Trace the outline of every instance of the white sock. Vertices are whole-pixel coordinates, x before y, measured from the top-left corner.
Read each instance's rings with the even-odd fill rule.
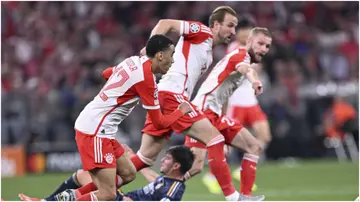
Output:
[[[237,201],[239,197],[239,194],[236,190],[234,193],[229,195],[225,197],[226,201]]]

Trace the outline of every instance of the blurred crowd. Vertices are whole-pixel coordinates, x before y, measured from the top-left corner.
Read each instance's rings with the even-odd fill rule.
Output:
[[[1,132],[2,144],[13,144],[39,142],[72,142],[74,138],[73,125],[78,114],[83,108],[98,92],[104,83],[100,72],[107,67],[116,64],[129,56],[138,54],[148,38],[152,29],[160,18],[169,18],[200,21],[206,24],[211,10],[220,5],[228,5],[233,7],[240,17],[245,16],[253,18],[258,26],[266,27],[273,32],[273,44],[268,55],[264,60],[262,77],[268,81],[264,95],[260,96],[260,102],[271,123],[273,138],[273,148],[281,146],[283,150],[290,150],[282,155],[300,156],[313,156],[317,154],[316,148],[317,138],[325,136],[327,129],[323,120],[335,101],[340,100],[346,103],[358,113],[359,39],[358,26],[359,2],[185,2],[124,2],[1,2],[1,100],[2,104],[1,117]],[[119,137],[131,144],[138,145],[141,139],[140,133],[146,114],[141,107],[137,107],[133,113],[122,123]],[[214,51],[215,62],[225,55],[225,46],[219,46]],[[331,86],[340,89],[345,86],[341,92],[336,91],[326,94]],[[269,152],[276,156],[278,151],[270,148]],[[303,90],[316,95],[310,98]]]

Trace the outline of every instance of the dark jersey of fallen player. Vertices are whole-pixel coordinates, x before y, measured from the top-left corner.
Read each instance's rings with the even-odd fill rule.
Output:
[[[125,196],[129,197],[134,201],[180,201],[185,191],[185,186],[184,181],[182,181],[162,176],[158,176],[155,181],[139,189],[126,193]],[[116,201],[122,201],[124,196],[118,193],[117,196]]]

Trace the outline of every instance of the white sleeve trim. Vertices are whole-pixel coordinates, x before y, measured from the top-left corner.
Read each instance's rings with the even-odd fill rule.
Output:
[[[171,201],[169,198],[165,197],[160,200],[161,201]]]
[[[250,67],[250,64],[249,64],[245,62],[241,62],[237,64],[236,63],[235,69],[237,70],[240,66],[241,65],[246,65]]]
[[[180,21],[180,35],[183,35],[184,33],[184,22],[186,21]]]
[[[142,105],[143,107],[143,108],[151,110],[160,109],[160,106],[159,105],[153,106]]]
[[[181,21],[184,23],[182,23],[183,25],[183,31],[182,35],[185,34],[189,34],[189,22],[185,21]]]

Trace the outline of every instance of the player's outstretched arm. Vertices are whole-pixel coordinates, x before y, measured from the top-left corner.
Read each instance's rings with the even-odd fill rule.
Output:
[[[140,172],[145,178],[149,183],[154,182],[159,175],[158,173],[153,170],[149,168],[142,168],[144,169],[140,170]]]
[[[256,71],[247,64],[241,64],[236,67],[237,71],[241,73],[243,75],[251,82],[253,87],[255,91],[255,94],[258,95],[262,93],[263,91],[262,84]]]
[[[165,19],[161,19],[153,29],[150,37],[156,34],[160,34],[164,35],[168,33],[169,32],[174,32],[181,36],[182,33],[181,26],[183,22],[181,20]]]
[[[156,25],[151,32],[151,33],[150,37],[156,34],[166,35],[166,34],[170,32],[174,32],[179,36],[184,34],[184,29],[185,31],[184,25],[184,21],[171,19],[161,19]],[[145,56],[146,54],[146,49],[145,47],[141,49],[140,54],[141,56]]]

